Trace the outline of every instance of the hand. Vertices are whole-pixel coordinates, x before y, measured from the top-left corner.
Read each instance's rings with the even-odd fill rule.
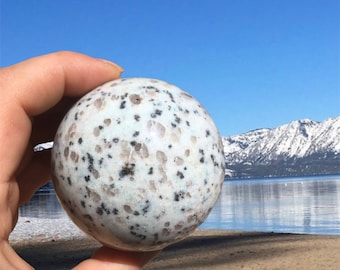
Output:
[[[0,69],[0,190],[0,264],[3,269],[33,269],[18,256],[8,242],[9,235],[16,224],[19,206],[29,200],[37,188],[47,182],[50,178],[50,151],[33,152],[33,147],[40,142],[52,141],[58,125],[68,109],[78,98],[97,86],[107,81],[119,78],[123,70],[113,63],[104,60],[96,59],[78,53],[66,52],[59,52],[34,58],[12,66]],[[128,270],[139,269],[150,260],[157,253],[153,252],[143,253],[118,251],[103,247],[96,251],[91,259],[86,260],[74,268],[78,270],[91,269],[123,269]]]

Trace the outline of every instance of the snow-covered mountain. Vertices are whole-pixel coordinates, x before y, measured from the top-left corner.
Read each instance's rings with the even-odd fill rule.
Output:
[[[273,129],[257,129],[243,134],[223,138],[224,149],[226,160],[226,168],[234,171],[234,176],[240,177],[245,176],[264,176],[306,174],[317,174],[319,169],[320,174],[325,173],[340,173],[340,117],[328,119],[322,122],[318,122],[306,119],[291,122]]]

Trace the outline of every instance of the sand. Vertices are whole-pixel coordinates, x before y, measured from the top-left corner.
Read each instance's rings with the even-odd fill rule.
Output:
[[[179,270],[200,269],[218,270],[227,269],[237,269],[272,270],[277,269],[302,270],[339,269],[340,261],[340,236],[281,234],[274,233],[242,232],[211,230],[198,230],[188,239],[164,249],[154,260],[144,267],[145,270],[175,269]],[[38,270],[53,269],[57,270],[68,269],[90,256],[100,244],[81,233],[68,219],[44,220],[28,218],[20,218],[17,226],[10,239],[16,251],[27,261]]]

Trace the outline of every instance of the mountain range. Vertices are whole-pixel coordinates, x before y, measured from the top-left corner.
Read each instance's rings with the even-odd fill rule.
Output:
[[[238,135],[226,137],[222,137],[224,148],[226,167],[226,177],[237,178],[272,177],[313,175],[340,174],[340,117],[335,117],[319,122],[308,119],[298,120],[272,129],[264,128],[254,130]]]

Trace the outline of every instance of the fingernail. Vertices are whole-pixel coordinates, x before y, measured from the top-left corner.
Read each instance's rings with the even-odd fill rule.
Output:
[[[104,59],[99,58],[97,59],[106,64],[108,64],[116,68],[122,73],[124,72],[124,69],[122,67],[115,63],[107,60],[105,59]]]

